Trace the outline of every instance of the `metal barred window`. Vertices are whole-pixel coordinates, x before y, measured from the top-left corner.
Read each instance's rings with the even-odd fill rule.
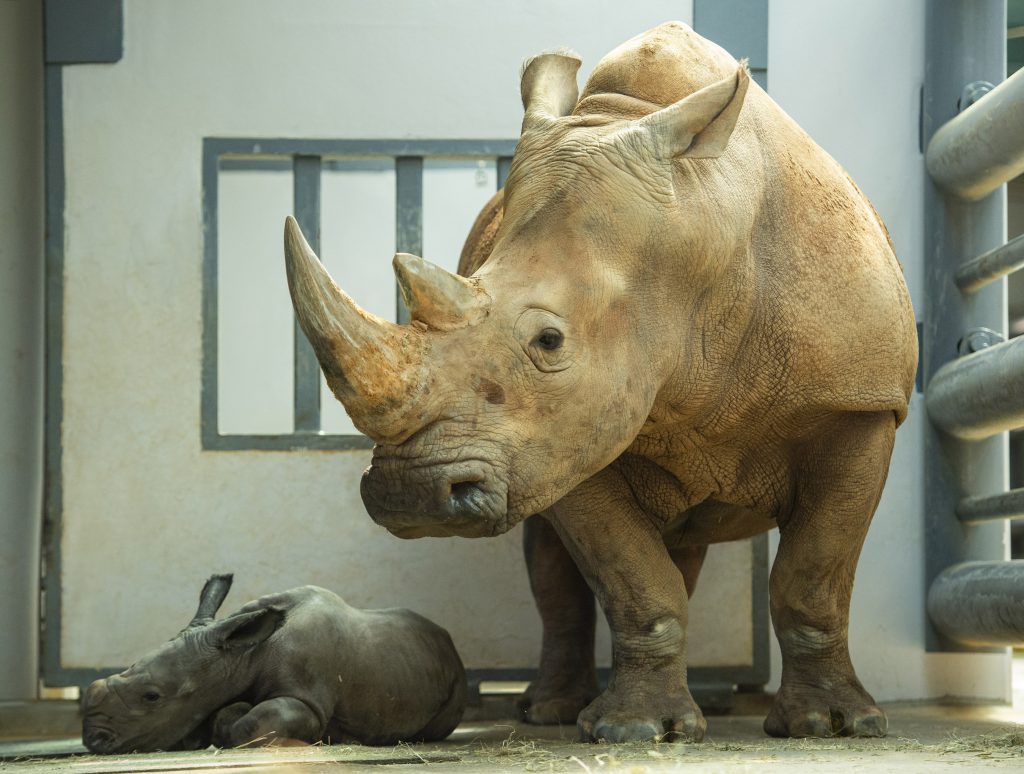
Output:
[[[316,140],[205,138],[203,146],[203,208],[204,232],[201,436],[204,450],[369,448],[373,443],[356,431],[333,400],[321,401],[327,390],[314,354],[292,315],[284,274],[280,234],[285,214],[293,213],[312,247],[347,288],[363,289],[370,301],[356,297],[375,313],[403,324],[409,317],[391,275],[390,258],[396,251],[424,255],[424,216],[433,204],[448,211],[460,203],[450,201],[452,175],[471,176],[479,190],[473,203],[462,207],[454,228],[449,222],[445,256],[423,256],[454,270],[459,247],[482,204],[505,182],[516,140]],[[347,237],[333,223],[341,217],[356,218],[346,226],[362,233],[368,254],[335,269],[331,263]],[[258,277],[266,292],[247,298],[248,287]],[[280,410],[290,392],[290,413]],[[233,347],[236,352],[230,368],[224,367]],[[266,411],[269,400],[277,410]]]

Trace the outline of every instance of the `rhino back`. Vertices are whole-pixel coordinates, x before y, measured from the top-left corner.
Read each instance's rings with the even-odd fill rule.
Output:
[[[640,115],[671,104],[735,71],[736,61],[725,50],[697,34],[685,23],[674,21],[665,23],[625,42],[603,57],[594,68],[583,89],[575,115],[591,112],[602,112],[611,105],[627,105],[622,102],[603,102],[601,96],[621,95],[636,100],[631,109]]]
[[[705,243],[705,248],[736,264],[734,273],[722,283],[736,289],[723,295],[720,307],[735,310],[733,326],[743,330],[737,337],[717,336],[721,350],[709,353],[702,341],[702,356],[730,364],[730,381],[746,383],[751,411],[762,412],[761,397],[780,415],[787,411],[778,398],[782,396],[792,412],[893,410],[899,422],[904,418],[917,364],[916,330],[909,294],[889,236],[876,211],[843,168],[802,130],[757,84],[751,84],[726,154],[719,159],[689,159],[675,162],[676,186],[689,207],[699,208],[705,221],[716,224],[720,238]],[[636,119],[670,104],[729,74],[737,64],[728,53],[679,22],[668,22],[628,41],[601,59],[588,80],[574,114],[597,122]],[[682,320],[684,327],[707,327],[709,320],[725,320],[723,310],[711,308]],[[686,267],[662,266],[661,282],[687,283]],[[693,199],[693,191],[714,193]]]
[[[331,591],[309,586],[261,598],[245,607],[274,606],[287,608],[285,623],[264,646],[252,700],[257,701],[284,695],[301,700],[321,718],[327,736],[333,740],[352,739],[369,744],[385,744],[421,738],[442,739],[457,725],[465,704],[465,678],[463,666],[447,632],[426,618],[404,609],[362,610],[350,606]]]

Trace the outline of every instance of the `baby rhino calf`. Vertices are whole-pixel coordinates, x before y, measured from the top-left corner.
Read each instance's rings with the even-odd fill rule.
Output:
[[[213,576],[204,587],[195,619],[176,638],[154,650],[123,672],[94,682],[84,696],[83,742],[91,751],[102,754],[204,748],[210,744],[222,747],[291,741],[336,743],[393,744],[403,741],[432,741],[447,737],[460,721],[467,700],[464,667],[446,631],[423,617],[405,609],[357,610],[330,591],[309,585],[252,601],[228,618],[213,620],[230,586],[232,575]]]

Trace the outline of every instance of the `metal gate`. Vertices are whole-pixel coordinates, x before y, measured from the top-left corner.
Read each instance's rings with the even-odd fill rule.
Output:
[[[943,0],[927,4],[928,52],[922,103],[922,144],[927,140],[926,161],[931,182],[926,199],[926,266],[929,303],[923,333],[923,374],[927,409],[932,425],[926,437],[926,474],[928,610],[932,625],[929,650],[959,650],[1019,645],[1024,639],[1024,562],[993,559],[1005,555],[1006,519],[1024,518],[1024,489],[1007,490],[1007,431],[1024,426],[1024,336],[1006,341],[1005,276],[1024,267],[1024,236],[1006,243],[1006,182],[1024,171],[1024,70],[1003,81],[1006,64],[1006,3]]]

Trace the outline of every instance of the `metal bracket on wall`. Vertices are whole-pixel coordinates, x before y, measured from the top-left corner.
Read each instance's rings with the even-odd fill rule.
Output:
[[[114,63],[123,58],[123,0],[45,0],[44,15],[45,64]]]

